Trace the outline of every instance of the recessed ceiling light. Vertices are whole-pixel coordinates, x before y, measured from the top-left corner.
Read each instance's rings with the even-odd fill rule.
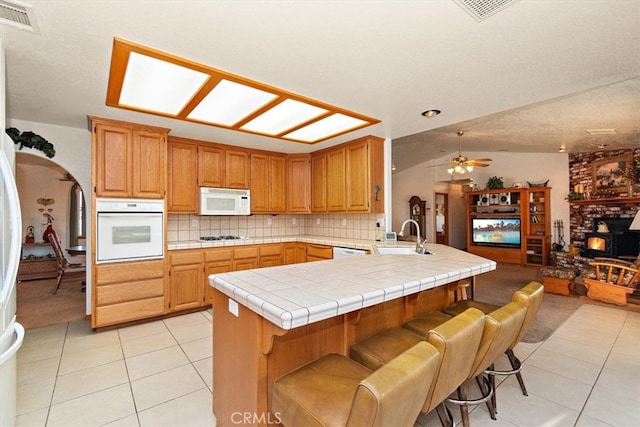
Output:
[[[597,148],[602,149],[603,149],[607,147],[607,144],[603,143],[599,144],[597,144]]]
[[[561,154],[562,153],[566,152],[566,147],[565,145],[561,145],[558,150]]]
[[[441,113],[441,111],[436,109],[430,109],[421,113],[421,115],[427,118],[430,118],[435,116]]]
[[[188,121],[200,123],[297,142],[315,143],[375,124],[380,120],[311,99],[233,74],[124,40],[114,38],[106,105]]]

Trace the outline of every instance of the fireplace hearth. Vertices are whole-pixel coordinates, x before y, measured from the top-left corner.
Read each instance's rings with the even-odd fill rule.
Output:
[[[637,256],[639,252],[639,241],[640,237],[638,233],[628,230],[633,218],[604,218],[594,218],[593,223],[593,231],[585,233],[584,245],[581,255],[589,258],[602,257],[617,258],[623,256]],[[606,233],[598,232],[598,224],[602,222],[606,224],[609,232]]]

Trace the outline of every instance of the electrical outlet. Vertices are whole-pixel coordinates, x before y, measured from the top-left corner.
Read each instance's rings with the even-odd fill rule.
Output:
[[[317,218],[316,221],[316,225],[320,225],[320,218]]]
[[[296,225],[296,218],[294,218],[296,217],[292,218],[292,225]]]
[[[344,218],[342,220],[342,225],[344,228],[347,224],[347,220],[348,219]]]
[[[267,220],[267,225],[270,226],[272,225],[272,220],[273,219],[269,218]]]
[[[376,226],[377,228],[381,228],[383,224],[383,220],[381,219],[376,219]]]
[[[191,223],[191,227],[194,228],[198,228],[199,224],[199,223],[198,219],[194,219],[196,218],[192,219]]]
[[[238,303],[235,301],[231,299],[229,299],[228,304],[229,307],[228,308],[230,313],[237,317],[239,316]]]

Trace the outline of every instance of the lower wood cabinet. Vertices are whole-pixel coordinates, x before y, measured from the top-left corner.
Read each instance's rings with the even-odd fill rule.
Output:
[[[206,305],[213,304],[213,288],[210,286],[208,277],[212,274],[224,273],[232,271],[233,267],[232,259],[233,257],[233,248],[213,248],[203,250],[205,275],[204,280],[204,301]]]
[[[164,291],[164,260],[159,260],[124,263],[102,264],[94,266],[94,283],[92,327],[97,328],[153,317],[165,314]]]
[[[322,260],[333,259],[333,247],[324,245],[312,244],[307,244],[306,253],[306,262],[309,262]]]
[[[259,246],[259,268],[278,266],[283,264],[282,253],[282,244],[278,243],[274,244],[267,244]]]
[[[202,252],[199,248],[195,250],[183,250],[170,253],[169,258],[170,267],[169,268],[169,294],[168,307],[169,311],[177,311],[201,307],[204,301],[203,272]]]
[[[258,246],[246,246],[234,248],[233,251],[232,271],[237,271],[258,268]]]
[[[283,264],[285,265],[298,263],[302,263],[306,262],[306,252],[307,244],[305,243],[293,242],[283,244]]]

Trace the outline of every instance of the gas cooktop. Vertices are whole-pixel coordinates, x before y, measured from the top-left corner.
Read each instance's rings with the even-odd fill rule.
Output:
[[[233,240],[246,239],[246,237],[229,235],[224,235],[220,236],[206,236],[200,237],[200,240],[207,241],[229,240]]]

